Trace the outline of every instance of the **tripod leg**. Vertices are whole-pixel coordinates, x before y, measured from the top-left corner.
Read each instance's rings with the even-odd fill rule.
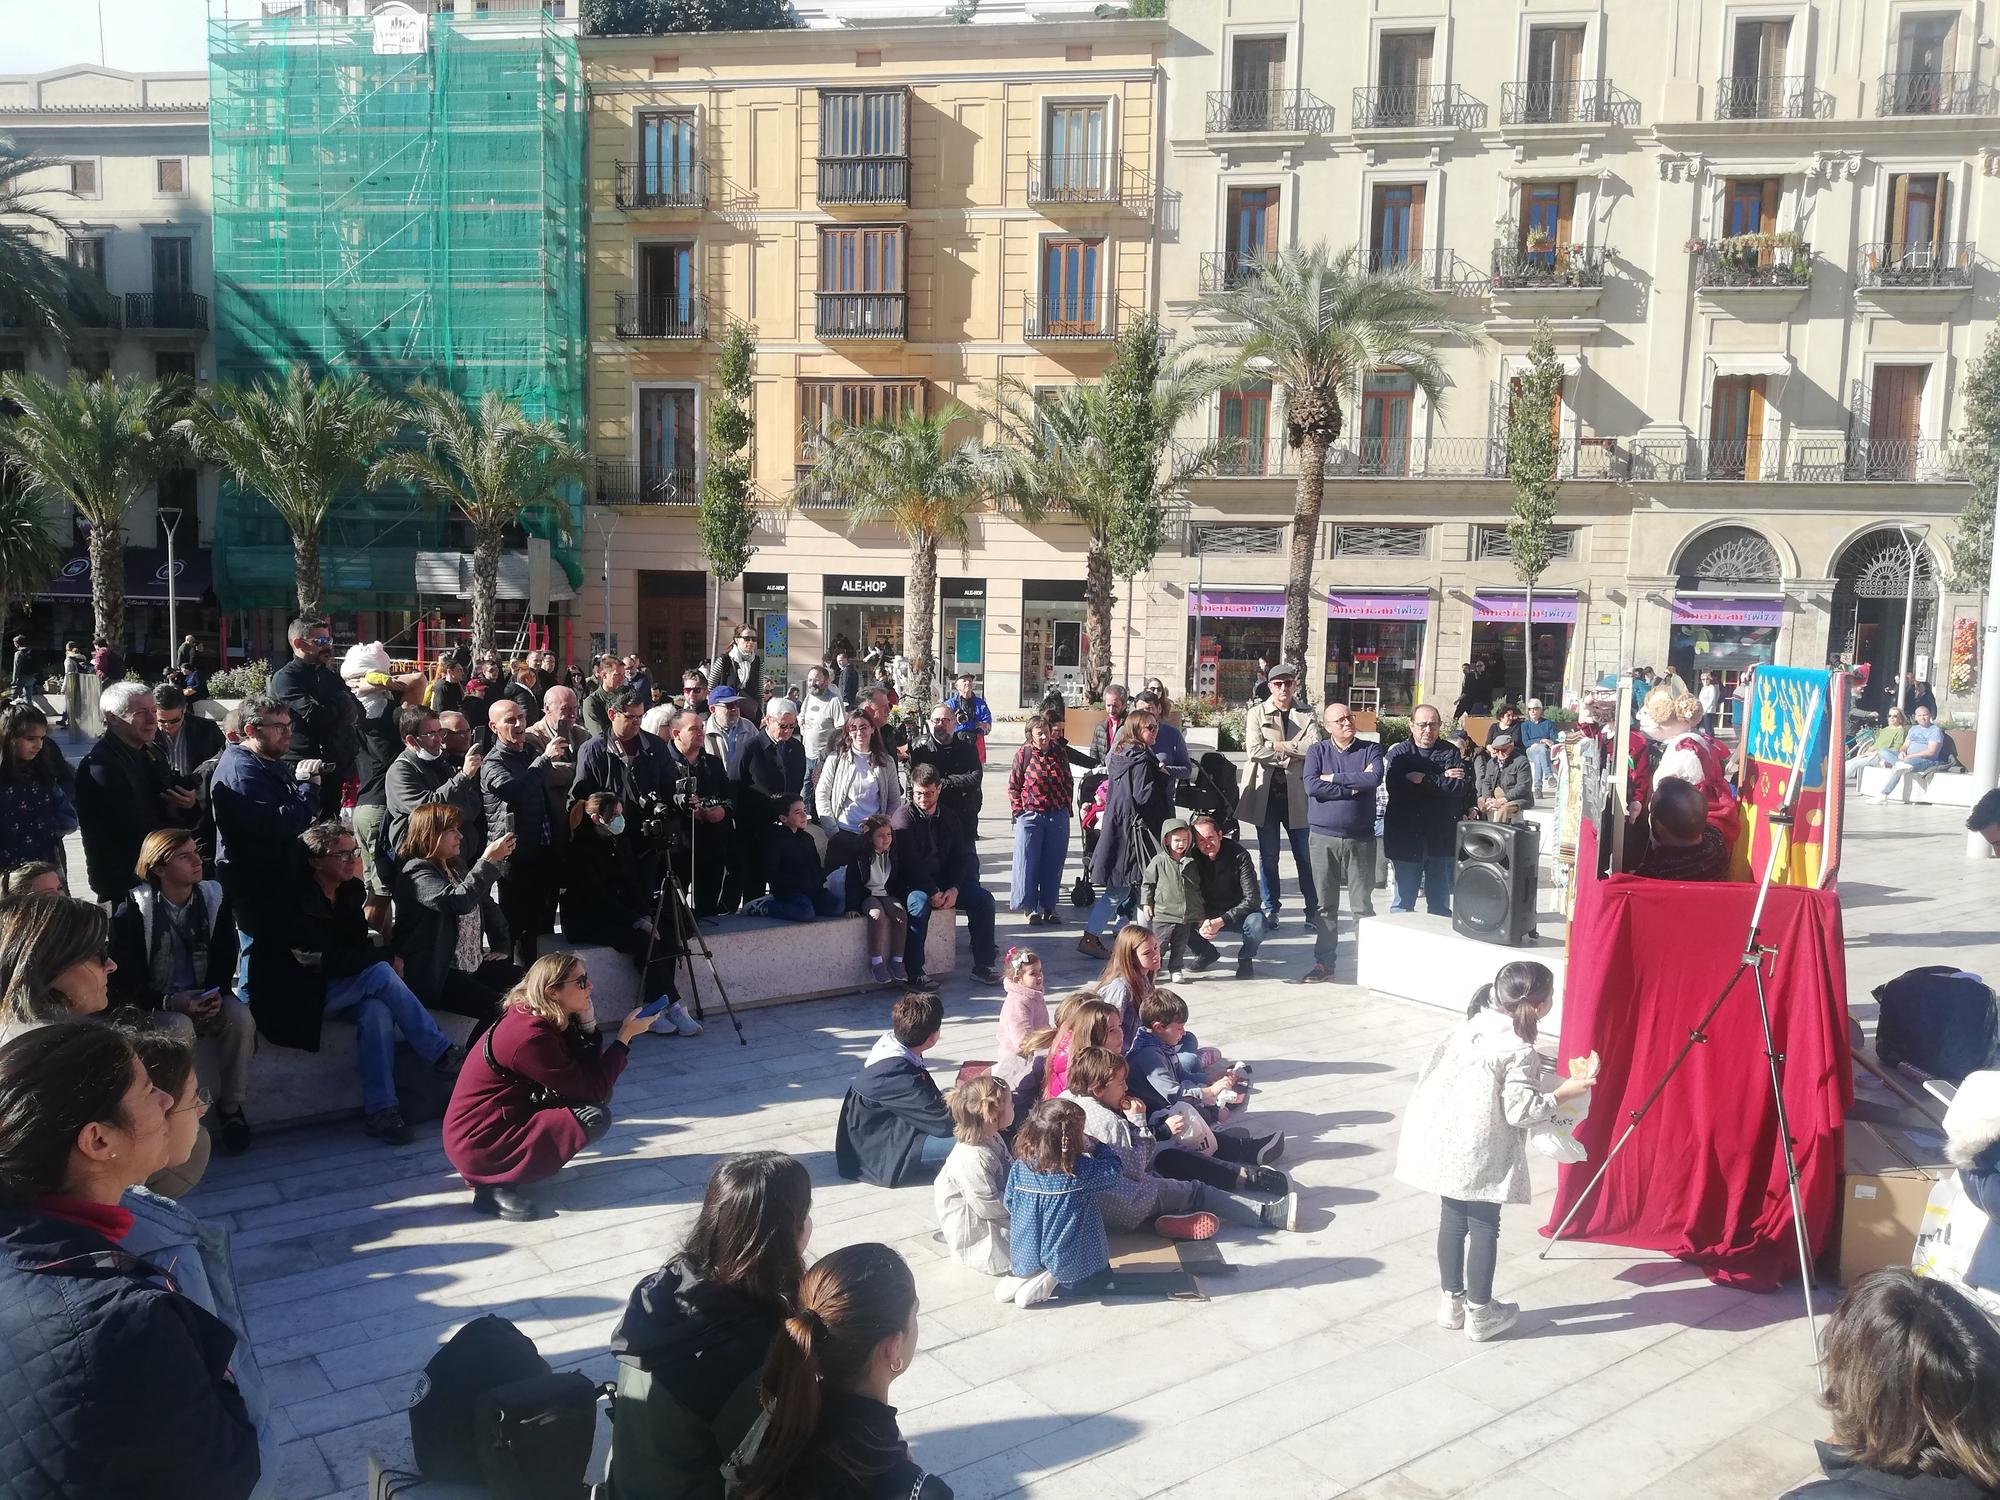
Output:
[[[1821,1393],[1825,1392],[1825,1376],[1817,1334],[1811,1255],[1798,1167],[1783,1091],[1781,1068],[1760,964],[1755,976],[1755,985],[1787,1182],[1796,1246],[1798,1252],[1807,1322],[1816,1373]]]

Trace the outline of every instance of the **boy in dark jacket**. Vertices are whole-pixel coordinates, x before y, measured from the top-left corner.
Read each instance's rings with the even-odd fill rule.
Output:
[[[760,855],[769,895],[744,910],[793,922],[809,922],[818,918],[841,916],[848,902],[828,889],[818,845],[806,829],[807,817],[803,798],[795,795],[785,800],[782,819],[763,831]]]
[[[1141,885],[1141,904],[1162,956],[1161,967],[1175,984],[1183,981],[1182,966],[1192,932],[1206,917],[1200,868],[1192,856],[1194,836],[1190,825],[1176,817],[1163,825],[1161,848],[1144,869]]]
[[[835,1141],[836,1169],[843,1178],[893,1188],[921,1176],[933,1175],[949,1154],[954,1142],[952,1119],[940,1091],[923,1065],[922,1055],[938,1042],[942,1016],[942,1004],[933,994],[910,991],[896,1001],[890,1030],[878,1040],[843,1100]]]

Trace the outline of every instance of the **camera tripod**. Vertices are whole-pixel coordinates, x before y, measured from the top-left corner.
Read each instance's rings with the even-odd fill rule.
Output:
[[[1570,1224],[1592,1198],[1615,1161],[1694,1050],[1709,1039],[1706,1031],[1747,972],[1752,977],[1785,1170],[1815,1370],[1823,1394],[1825,1383],[1813,1296],[1812,1258],[1800,1185],[1800,1174],[1783,1089],[1784,1054],[1778,1052],[1765,985],[1765,965],[1779,950],[1759,940],[1762,917],[1781,857],[1788,853],[1806,757],[1815,738],[1815,725],[1824,697],[1816,687],[1804,713],[1797,747],[1780,804],[1766,815],[1773,837],[1738,966],[1689,1033],[1686,1041],[1641,1104],[1629,1111],[1627,1124],[1580,1194],[1554,1230],[1538,1258],[1546,1261]]]
[[[700,996],[695,961],[697,951],[704,962],[741,1046],[747,1046],[747,1038],[732,1005],[710,949],[702,932],[689,889],[683,885],[674,869],[671,849],[662,848],[662,876],[641,971],[642,976],[648,971],[671,904],[680,950],[676,960],[685,963],[689,994],[697,1020],[707,1020]],[[689,831],[690,883],[693,879],[696,843],[692,820]]]

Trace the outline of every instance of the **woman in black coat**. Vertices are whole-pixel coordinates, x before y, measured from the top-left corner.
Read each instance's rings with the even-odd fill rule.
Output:
[[[626,821],[622,803],[609,792],[593,793],[572,811],[573,831],[566,849],[566,868],[560,904],[562,934],[566,944],[612,947],[645,967],[640,990],[645,998],[678,997],[672,962],[682,949],[675,928],[675,901],[670,893],[662,909],[665,919],[656,939],[653,930],[654,908],[646,896],[636,857],[624,834]]]
[[[0,1049],[0,1493],[23,1500],[248,1500],[262,1471],[256,1431],[229,1371],[238,1340],[225,1323],[177,1290],[168,1271],[122,1248],[134,1222],[122,1194],[170,1164],[169,1098],[155,1088],[128,1042],[115,1029],[86,1021],[58,1021],[16,1037]]]
[[[468,1016],[486,1025],[498,1018],[504,997],[525,972],[507,957],[511,934],[493,894],[501,863],[514,848],[513,834],[491,840],[469,870],[462,870],[461,810],[452,804],[440,803],[414,808],[403,839],[395,883],[395,920],[390,946],[408,986],[427,1008]]]
[[[1131,916],[1144,868],[1157,844],[1161,827],[1174,814],[1173,781],[1154,752],[1159,719],[1147,710],[1135,710],[1126,717],[1107,763],[1106,800],[1091,861],[1091,879],[1103,890],[1090,914],[1077,948],[1088,956],[1108,957],[1104,935]]]

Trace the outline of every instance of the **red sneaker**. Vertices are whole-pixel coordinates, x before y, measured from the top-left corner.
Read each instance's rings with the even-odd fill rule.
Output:
[[[1218,1232],[1219,1222],[1214,1215],[1204,1211],[1185,1214],[1159,1216],[1154,1222],[1155,1232],[1170,1240],[1209,1240]]]

